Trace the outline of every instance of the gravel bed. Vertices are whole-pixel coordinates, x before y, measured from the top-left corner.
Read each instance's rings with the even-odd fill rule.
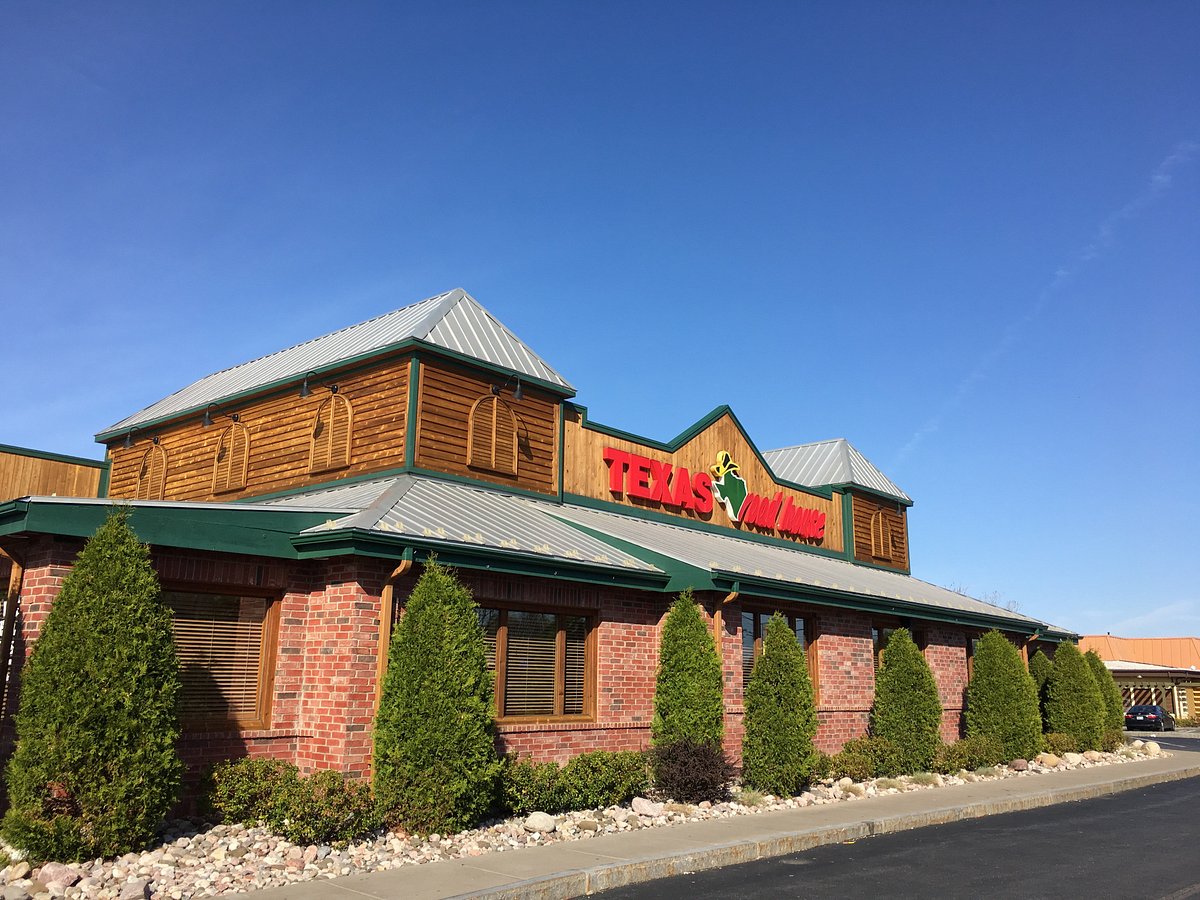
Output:
[[[197,819],[172,821],[162,832],[162,844],[145,852],[69,865],[51,863],[32,868],[8,847],[2,847],[16,861],[0,871],[0,900],[44,900],[48,898],[96,898],[100,900],[177,900],[243,892],[315,879],[327,879],[447,859],[471,857],[561,841],[586,840],[601,834],[840,802],[907,790],[920,790],[993,778],[1027,777],[1064,769],[1127,763],[1163,753],[1156,743],[1136,741],[1115,753],[1064,754],[1062,760],[1045,753],[1034,760],[1016,760],[1008,765],[950,776],[929,774],[856,782],[847,778],[820,782],[797,798],[779,798],[736,789],[728,802],[691,805],[637,798],[629,805],[552,816],[542,813],[500,821],[453,835],[418,836],[384,832],[345,847],[294,845],[261,827],[207,823]]]

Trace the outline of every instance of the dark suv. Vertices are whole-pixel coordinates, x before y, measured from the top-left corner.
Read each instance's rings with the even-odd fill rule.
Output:
[[[1125,713],[1124,725],[1127,730],[1146,729],[1160,731],[1175,731],[1175,721],[1172,715],[1162,706],[1154,705],[1135,705]]]

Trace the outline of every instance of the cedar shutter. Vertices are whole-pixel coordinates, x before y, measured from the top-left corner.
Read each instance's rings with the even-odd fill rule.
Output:
[[[152,444],[143,455],[139,469],[135,499],[144,500],[165,500],[165,482],[167,466],[167,455],[165,449],[157,444]]]
[[[186,722],[225,722],[243,725],[265,725],[266,702],[263,669],[265,623],[268,604],[267,599],[192,593],[164,592],[164,601],[174,612],[174,635],[180,663],[182,686],[179,702],[181,718]]]
[[[311,437],[309,472],[316,473],[345,467],[350,465],[353,412],[350,401],[340,394],[331,394],[318,408],[314,418]]]
[[[469,466],[510,475],[517,475],[518,429],[516,417],[511,408],[498,396],[488,394],[475,401],[469,413],[467,433],[468,437],[467,460]]]
[[[250,443],[249,430],[239,422],[234,422],[221,433],[214,462],[212,494],[244,489],[246,483]]]
[[[871,521],[871,533],[872,555],[877,558],[891,560],[893,554],[892,549],[891,530],[890,523],[884,510],[877,510],[873,515]]]

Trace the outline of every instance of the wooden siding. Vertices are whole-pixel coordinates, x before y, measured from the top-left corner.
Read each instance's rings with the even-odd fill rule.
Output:
[[[898,508],[896,503],[852,494],[854,542],[854,559],[861,561],[906,571],[909,567],[909,558],[906,513],[903,507]],[[891,558],[875,556],[872,551],[872,519],[877,512],[882,514],[890,530],[891,542]]]
[[[512,398],[512,385],[505,388],[502,400],[515,416],[518,424],[516,475],[468,464],[468,423],[472,407],[480,399],[491,395],[491,386],[502,381],[498,376],[485,376],[453,364],[423,360],[420,367],[415,466],[544,493],[556,492],[556,456],[558,403],[548,395],[526,388],[521,402]]]
[[[33,496],[97,497],[102,469],[98,466],[90,466],[0,450],[0,502],[18,497]]]
[[[670,453],[584,427],[577,412],[567,406],[564,434],[564,492],[651,510],[755,533],[779,536],[777,532],[730,522],[717,503],[710,513],[667,507],[655,501],[632,498],[627,493],[615,494],[610,491],[610,471],[602,456],[606,447],[633,453],[671,464],[675,469],[686,468],[693,478],[697,472],[708,471],[721,451],[729,452],[752,493],[772,498],[779,490],[797,506],[820,511],[826,514],[824,539],[797,542],[839,551],[843,550],[841,503],[836,493],[831,500],[806,492],[779,486],[768,469],[760,463],[749,442],[731,417],[723,416],[675,452]]]
[[[113,464],[109,494],[115,498],[136,497],[139,468],[151,437],[157,436],[169,459],[165,489],[166,500],[224,501],[304,487],[342,478],[397,468],[403,465],[409,366],[408,356],[384,360],[371,369],[344,374],[330,374],[311,380],[312,395],[299,398],[299,385],[285,394],[246,400],[214,413],[214,425],[204,429],[197,413],[185,421],[134,434],[134,447],[124,450],[121,437],[108,446]],[[338,384],[339,394],[353,406],[350,464],[333,472],[309,472],[314,421],[318,410],[331,394],[323,384]],[[219,444],[229,422],[223,415],[236,412],[247,431],[249,454],[244,488],[214,493],[214,469]]]

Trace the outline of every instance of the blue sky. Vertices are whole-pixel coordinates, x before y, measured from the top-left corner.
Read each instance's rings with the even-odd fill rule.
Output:
[[[1200,553],[1196,552],[1200,410],[1200,7],[1193,3],[460,3],[0,4],[0,278],[6,358],[0,442],[98,457],[92,434],[203,375],[461,285],[576,384],[594,420],[668,439],[721,403],[730,403],[762,449],[845,436],[917,500],[910,516],[914,575],[989,596],[1076,631],[1131,635],[1200,634]]]

